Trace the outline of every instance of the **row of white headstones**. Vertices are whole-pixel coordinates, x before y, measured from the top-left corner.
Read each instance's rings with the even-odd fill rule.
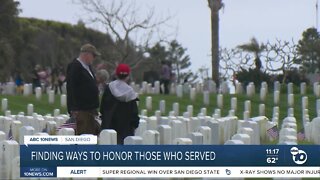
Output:
[[[279,114],[279,107],[273,107],[273,116],[271,122],[264,114],[264,104],[260,105],[259,112],[261,116],[250,118],[251,106],[251,101],[245,101],[245,110],[243,120],[239,120],[234,114],[237,106],[237,98],[231,98],[231,109],[227,117],[221,117],[221,110],[217,108],[212,116],[208,116],[206,108],[202,108],[200,113],[196,116],[193,116],[193,106],[189,105],[183,115],[179,117],[179,103],[173,103],[173,110],[169,112],[169,116],[160,116],[165,110],[165,100],[160,101],[160,108],[156,111],[154,116],[146,116],[147,110],[142,110],[140,124],[134,136],[125,138],[125,144],[260,144],[260,142],[267,142],[273,140],[270,136],[268,138],[266,130],[278,124]],[[22,113],[15,115],[11,115],[10,111],[6,110],[8,99],[2,99],[2,110],[6,111],[5,116],[0,116],[0,148],[0,161],[2,165],[0,169],[0,177],[5,179],[14,178],[18,178],[19,174],[15,170],[17,169],[19,161],[19,144],[23,144],[23,137],[26,135],[35,135],[46,136],[51,134],[55,134],[57,128],[69,118],[66,114],[59,115],[59,110],[55,110],[54,116],[48,115],[45,116],[39,115],[30,110],[26,116]],[[291,105],[295,102],[289,98],[294,94],[289,94],[288,103],[289,107],[288,112],[288,117],[283,120],[279,135],[279,144],[297,144],[297,127],[293,109]],[[308,97],[302,97],[303,118],[302,118],[305,131],[306,139],[316,144],[320,144],[320,118],[314,118],[311,122],[308,113]],[[116,144],[116,132],[113,130],[104,130],[100,133],[99,140],[99,144]],[[64,128],[58,131],[58,135],[73,135],[75,130],[68,128]],[[152,109],[152,97],[146,97],[146,106],[149,111]],[[223,107],[223,95],[219,94],[217,100],[218,107]],[[279,100],[280,91],[275,91],[275,105]],[[11,127],[13,140],[8,141],[7,138]],[[261,90],[260,98],[266,95],[266,90]],[[318,99],[316,108],[319,113],[320,102]],[[250,91],[253,88],[250,84],[251,88],[246,89]],[[33,107],[28,105],[28,109]],[[46,132],[42,132],[45,128]]]

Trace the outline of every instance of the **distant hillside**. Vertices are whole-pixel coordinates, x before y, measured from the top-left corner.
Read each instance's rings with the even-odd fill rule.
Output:
[[[115,50],[115,43],[109,35],[105,33],[85,27],[84,23],[79,23],[75,25],[53,21],[43,20],[31,18],[18,18],[18,30],[16,31],[16,35],[11,45],[13,51],[9,52],[13,60],[0,67],[0,72],[2,72],[1,81],[8,81],[10,77],[14,78],[17,72],[20,72],[23,78],[26,82],[30,82],[31,78],[31,72],[35,65],[38,64],[45,68],[46,67],[55,68],[53,67],[61,66],[65,67],[72,59],[78,56],[81,45],[85,43],[93,43],[102,54],[95,62],[94,66],[101,63],[107,64],[107,69],[111,74],[114,69],[114,65],[117,60],[117,57],[121,57],[116,53],[120,51]],[[142,73],[141,69],[135,69],[133,73],[136,81],[140,81],[142,78]],[[137,50],[131,48],[132,52]],[[143,71],[148,71],[145,67]],[[132,59],[135,57],[129,57]]]

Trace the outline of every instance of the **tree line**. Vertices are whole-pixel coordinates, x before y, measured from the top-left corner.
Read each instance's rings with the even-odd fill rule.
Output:
[[[191,73],[184,73],[191,65],[189,56],[186,53],[186,49],[179,43],[175,40],[165,41],[159,38],[158,42],[153,44],[145,42],[143,46],[128,36],[135,27],[150,25],[144,21],[140,24],[136,24],[133,28],[131,23],[124,29],[128,32],[123,36],[117,32],[121,32],[110,25],[109,23],[108,28],[114,30],[106,33],[86,27],[85,23],[80,19],[76,25],[53,21],[19,17],[19,3],[12,0],[2,0],[2,4],[0,8],[0,82],[5,82],[16,76],[16,74],[20,74],[26,82],[31,82],[32,71],[36,65],[53,68],[62,66],[65,67],[72,59],[77,57],[82,44],[87,43],[93,43],[102,54],[94,63],[94,67],[101,67],[106,68],[111,75],[118,63],[128,63],[132,68],[132,77],[133,81],[140,82],[145,79],[144,74],[151,71],[156,75],[159,71],[159,67],[162,60],[170,61],[173,66],[173,70],[178,75],[178,79],[182,79]],[[109,18],[120,16],[119,14],[112,14]],[[119,23],[126,23],[124,17]],[[124,8],[124,4],[120,4],[119,8]],[[113,21],[113,19],[107,19],[106,22]],[[151,24],[150,28],[156,25]],[[117,34],[116,38],[112,35]],[[112,13],[120,13],[116,11]]]

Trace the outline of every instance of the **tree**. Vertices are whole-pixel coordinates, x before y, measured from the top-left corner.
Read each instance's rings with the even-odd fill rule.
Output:
[[[301,64],[305,68],[306,72],[310,72],[313,73],[320,69],[320,35],[316,28],[310,28],[306,30],[305,30],[302,35],[302,39],[298,41],[297,51],[299,56],[296,61],[296,63]]]
[[[233,78],[235,74],[239,74],[239,72],[242,72],[242,78],[249,80],[256,78],[260,75],[265,78],[260,80],[265,80],[266,76],[266,73],[273,74],[278,74],[282,73],[281,80],[283,82],[287,81],[288,74],[296,65],[295,60],[298,58],[296,49],[297,45],[292,41],[282,41],[277,39],[274,43],[268,42],[264,44],[259,45],[256,40],[253,44],[252,42],[244,45],[238,46],[238,48],[230,49],[224,48],[220,49],[220,56],[221,62],[220,67],[225,74],[221,76],[228,78]],[[262,70],[257,68],[257,64],[261,64],[256,62],[257,58],[260,62],[264,62],[265,67],[263,72]],[[255,68],[251,67],[256,64]],[[261,71],[261,73],[258,72]]]
[[[277,73],[281,72],[282,74],[282,80],[281,78],[282,83],[286,82],[288,76],[290,72],[294,69],[296,64],[295,62],[298,57],[297,52],[297,46],[292,39],[291,43],[290,41],[282,41],[277,39],[275,43],[272,43],[268,42],[265,47],[265,54],[263,55],[266,63],[266,70],[270,72]]]
[[[171,64],[172,70],[173,72],[176,76],[176,81],[180,83],[189,78],[193,80],[195,76],[190,70],[186,71],[191,65],[190,59],[189,55],[185,54],[187,50],[187,49],[182,47],[182,45],[175,40],[172,40],[172,41],[166,44],[160,43],[158,43],[148,50],[149,54],[149,58],[148,62],[152,63],[152,69],[156,70],[159,74],[161,63],[161,61],[165,61]]]
[[[260,45],[257,40],[256,38],[252,38],[250,42],[246,44],[240,45],[237,47],[240,49],[247,52],[252,53],[254,54],[254,58],[255,70],[260,71],[262,67],[262,64],[260,56],[263,51],[264,51],[266,47],[263,43]]]
[[[172,68],[176,76],[176,79],[178,83],[182,83],[185,78],[189,78],[189,75],[190,77],[192,73],[190,71],[188,72],[183,72],[183,70],[187,69],[191,64],[189,55],[185,55],[187,49],[182,47],[181,43],[180,45],[176,40],[174,40],[169,43],[168,56],[168,60],[171,62]]]
[[[19,9],[18,8],[19,2],[18,2],[11,0],[1,0],[0,13],[0,62],[1,66],[0,71],[0,81],[7,81],[9,77],[10,77],[12,72],[10,71],[13,69],[14,65],[14,50],[13,43],[16,38],[17,38],[17,34],[16,33],[18,28],[17,17],[19,13]]]
[[[18,8],[19,4],[19,2],[11,0],[1,0],[0,13],[0,39],[7,38],[5,37],[11,36],[16,32],[18,23],[17,22],[17,17],[20,11]]]
[[[208,0],[208,4],[211,11],[211,35],[212,40],[211,42],[212,46],[211,50],[212,56],[212,77],[216,84],[219,86],[219,11],[223,6],[222,0]]]
[[[155,71],[159,71],[159,67],[161,66],[161,61],[168,61],[168,53],[165,46],[163,45],[161,44],[163,43],[158,42],[152,47],[147,49],[148,54],[149,52],[148,63],[151,68],[150,69]]]
[[[130,65],[134,69],[138,67],[145,59],[145,53],[148,47],[150,46],[151,38],[154,38],[156,32],[158,28],[170,19],[170,17],[156,19],[154,9],[151,7],[144,17],[140,11],[139,13],[140,7],[137,7],[135,3],[128,3],[128,1],[122,0],[112,0],[110,3],[106,4],[101,0],[75,0],[75,2],[80,3],[85,11],[91,14],[93,16],[88,20],[91,22],[96,22],[102,24],[106,30],[113,38],[116,43],[114,44],[116,52],[114,52],[114,56],[106,62],[113,66],[114,66],[118,63],[126,63]]]

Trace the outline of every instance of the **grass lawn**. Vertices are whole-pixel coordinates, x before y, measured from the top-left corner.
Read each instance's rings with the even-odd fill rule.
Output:
[[[173,103],[178,102],[180,115],[187,111],[187,105],[193,105],[194,111],[193,117],[200,113],[202,107],[207,108],[207,115],[211,116],[217,107],[217,94],[210,94],[210,104],[206,106],[203,103],[203,95],[198,93],[194,101],[190,101],[189,95],[185,95],[181,98],[174,95],[149,95],[140,95],[139,110],[146,109],[146,96],[152,96],[152,110],[148,112],[148,116],[154,115],[155,111],[159,109],[160,100],[165,100],[166,104],[166,111],[164,115],[168,115],[169,111],[172,111]],[[60,109],[60,113],[67,113],[66,108],[60,106],[60,96],[55,96],[55,104],[48,104],[48,95],[43,95],[41,99],[37,100],[34,95],[29,96],[17,95],[0,95],[0,99],[7,98],[8,100],[8,109],[11,110],[11,114],[17,114],[23,111],[26,115],[27,109],[27,105],[31,103],[34,105],[34,112],[42,115],[53,114],[54,109]],[[221,110],[221,116],[227,116],[231,106],[231,98],[236,97],[237,99],[237,108],[236,115],[239,119],[243,119],[244,103],[247,99],[251,101],[251,117],[259,116],[259,104],[264,103],[266,108],[265,110],[266,116],[271,119],[274,105],[273,100],[273,93],[268,93],[265,102],[261,102],[259,94],[255,94],[253,97],[249,98],[245,95],[231,95],[229,94],[223,95],[223,107]],[[298,131],[303,128],[302,125],[302,98],[303,96],[298,93],[294,95],[294,115],[297,120]],[[287,116],[287,95],[283,93],[280,96],[280,104],[278,105],[280,109],[279,119],[280,125],[283,119]],[[312,93],[307,94],[308,98],[310,121],[316,116],[316,97]],[[311,144],[308,142],[302,141],[298,144]],[[0,115],[5,114],[2,111]]]

